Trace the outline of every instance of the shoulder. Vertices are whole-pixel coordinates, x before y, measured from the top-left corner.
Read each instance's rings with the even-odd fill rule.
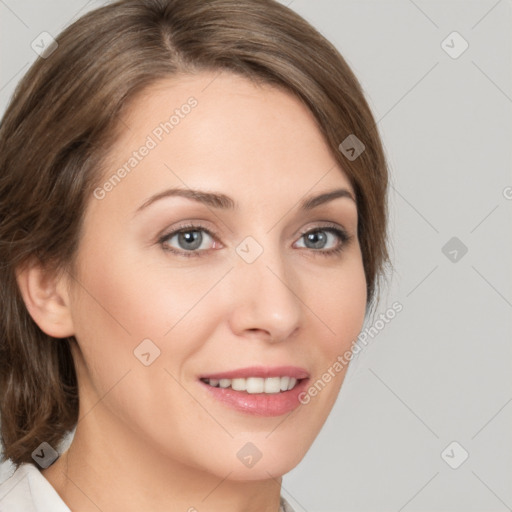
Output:
[[[9,478],[0,484],[0,512],[17,512],[23,510],[23,512],[71,512],[62,500],[56,491],[41,473],[35,465],[28,463],[22,463]]]

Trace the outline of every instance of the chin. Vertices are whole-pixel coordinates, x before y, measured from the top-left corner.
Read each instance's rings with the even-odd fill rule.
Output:
[[[289,472],[297,466],[305,454],[301,454],[300,456],[294,456],[289,458],[281,457],[274,461],[264,461],[262,457],[253,467],[238,467],[232,468],[228,478],[234,481],[248,481],[267,480],[270,478],[279,478]],[[218,476],[226,477],[227,472],[223,475]]]
[[[223,478],[229,473],[229,480],[263,480],[271,478],[278,478],[289,472],[297,466],[304,457],[311,443],[307,442],[307,447],[298,439],[291,437],[285,442],[277,434],[274,440],[266,439],[268,432],[248,436],[243,440],[238,439],[233,444],[234,448],[230,447],[228,453],[218,454],[217,464],[213,470]],[[234,452],[235,458],[230,454]]]

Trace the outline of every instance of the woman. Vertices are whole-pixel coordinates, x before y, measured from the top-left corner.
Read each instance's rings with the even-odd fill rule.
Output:
[[[289,511],[291,507],[281,495],[281,477],[300,462],[324,423],[336,399],[346,371],[338,356],[349,350],[376,300],[377,283],[386,263],[387,168],[374,120],[356,78],[335,48],[293,11],[272,0],[123,0],[88,13],[63,32],[23,78],[5,114],[0,131],[0,246],[2,294],[1,339],[1,424],[4,454],[18,469],[0,488],[0,510],[200,510]],[[65,435],[74,430],[72,443],[60,456],[58,452]]]

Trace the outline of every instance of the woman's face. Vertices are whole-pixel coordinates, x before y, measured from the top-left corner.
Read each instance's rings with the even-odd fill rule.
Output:
[[[123,134],[111,150],[108,168],[88,204],[77,259],[76,275],[70,281],[70,307],[79,350],[74,352],[80,384],[81,418],[78,428],[110,433],[99,441],[106,450],[122,450],[122,443],[134,443],[149,452],[225,478],[258,479],[285,474],[302,459],[322,426],[337,397],[346,370],[332,372],[338,357],[351,347],[363,324],[366,304],[366,284],[357,232],[358,215],[352,186],[330,152],[310,111],[294,97],[268,85],[259,87],[236,75],[203,73],[157,84],[140,96],[123,117]],[[306,405],[298,399],[331,367],[331,380],[326,379]],[[314,201],[315,197],[341,189],[345,191]],[[292,385],[294,376],[299,381],[291,391],[276,391]]]

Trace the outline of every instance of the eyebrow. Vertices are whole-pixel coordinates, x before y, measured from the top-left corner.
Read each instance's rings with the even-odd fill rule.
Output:
[[[140,212],[159,200],[170,197],[184,197],[217,209],[230,210],[238,209],[238,204],[230,197],[222,193],[202,191],[195,189],[171,188],[152,196],[136,209],[136,213]],[[343,188],[339,188],[313,196],[308,197],[299,202],[299,209],[307,211],[338,198],[347,198],[356,203],[354,196],[348,189]]]

